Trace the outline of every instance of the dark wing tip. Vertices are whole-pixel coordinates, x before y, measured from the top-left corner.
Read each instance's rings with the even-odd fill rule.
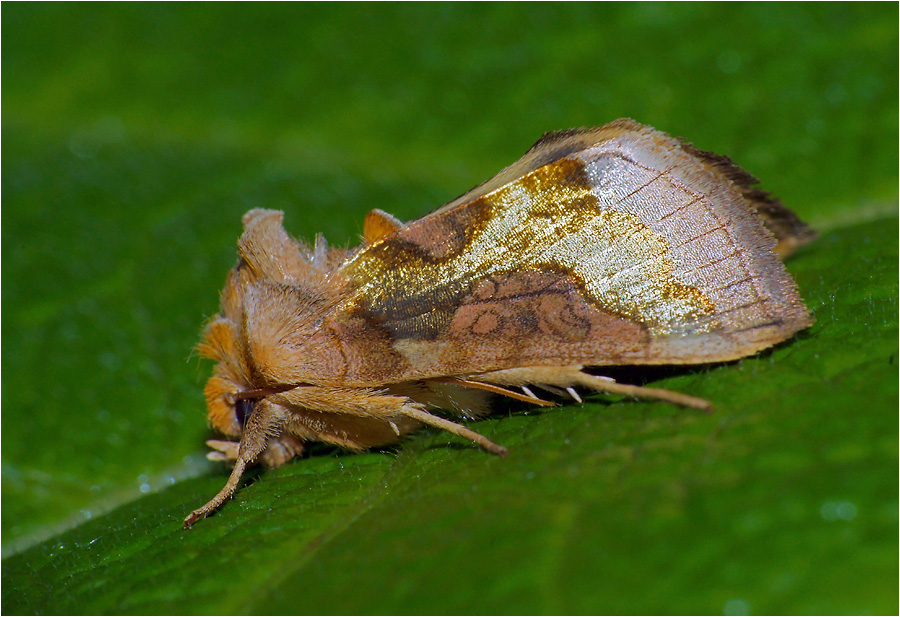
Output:
[[[817,239],[817,234],[791,210],[783,205],[777,197],[755,186],[759,180],[732,161],[730,157],[697,148],[691,143],[679,138],[682,147],[686,152],[724,176],[733,183],[745,199],[759,214],[768,230],[774,235],[778,242],[776,250],[782,259],[788,256],[801,247]]]

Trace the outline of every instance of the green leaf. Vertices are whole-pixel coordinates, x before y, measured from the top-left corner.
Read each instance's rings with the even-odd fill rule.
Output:
[[[4,613],[889,613],[898,603],[897,405],[898,282],[896,5],[285,5],[12,5],[3,10],[2,511]],[[818,322],[777,349],[728,365],[616,375],[711,399],[718,407],[713,415],[605,396],[549,410],[506,407],[472,427],[511,449],[505,460],[490,456],[451,436],[425,430],[393,450],[353,455],[323,449],[282,469],[254,472],[232,502],[187,533],[179,521],[222,487],[227,470],[205,462],[202,384],[210,368],[189,355],[203,320],[214,313],[244,212],[254,206],[285,209],[287,229],[308,239],[319,231],[338,244],[355,242],[364,212],[377,206],[410,220],[510,164],[545,130],[598,124],[626,115],[692,139],[698,146],[731,155],[819,230],[822,237],[787,264]]]

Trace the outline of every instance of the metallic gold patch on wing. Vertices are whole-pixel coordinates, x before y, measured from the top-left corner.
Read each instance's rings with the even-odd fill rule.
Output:
[[[580,161],[564,159],[540,168],[507,185],[460,208],[487,208],[468,229],[466,242],[442,260],[428,259],[400,233],[359,252],[343,266],[340,273],[359,286],[346,307],[362,309],[377,316],[388,329],[392,323],[416,321],[425,325],[425,320],[415,318],[434,312],[420,338],[432,337],[447,323],[460,299],[471,291],[474,284],[488,276],[512,272],[547,269],[564,270],[579,284],[585,297],[601,311],[625,317],[644,325],[654,334],[706,331],[713,328],[714,302],[697,289],[681,283],[672,275],[674,266],[665,240],[632,215],[600,206]]]

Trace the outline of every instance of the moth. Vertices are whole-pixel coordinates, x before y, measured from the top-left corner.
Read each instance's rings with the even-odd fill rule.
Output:
[[[654,399],[705,410],[711,407],[705,400],[664,390],[624,384],[585,372],[584,367],[717,363],[742,358],[786,340],[813,321],[781,259],[815,237],[810,228],[772,196],[753,187],[758,181],[730,161],[630,119],[620,119],[601,127],[546,133],[520,160],[491,179],[417,221],[405,223],[378,209],[365,216],[362,245],[351,249],[331,248],[320,235],[311,246],[293,239],[284,231],[281,212],[256,208],[244,215],[238,260],[221,293],[221,312],[207,323],[198,351],[218,363],[205,388],[210,424],[227,439],[209,441],[210,458],[235,464],[227,483],[214,498],[185,518],[185,528],[213,512],[234,493],[247,466],[257,462],[274,468],[300,455],[306,442],[319,441],[355,450],[392,444],[425,425],[446,430],[501,456],[505,448],[434,411],[447,409],[467,420],[487,413],[489,396],[500,395],[540,405],[554,404],[535,395],[532,386],[580,400],[577,388]]]

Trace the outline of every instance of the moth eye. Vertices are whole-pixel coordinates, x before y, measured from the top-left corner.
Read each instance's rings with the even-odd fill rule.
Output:
[[[235,416],[242,429],[243,429],[253,412],[255,405],[255,401],[250,399],[240,399],[235,405]]]

